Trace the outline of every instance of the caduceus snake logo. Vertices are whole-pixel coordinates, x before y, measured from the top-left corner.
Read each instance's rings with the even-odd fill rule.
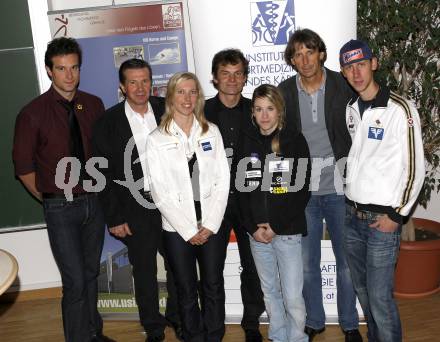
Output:
[[[295,31],[294,0],[276,0],[272,1],[261,1],[251,3],[252,41],[252,46],[282,45],[286,44],[290,36]]]

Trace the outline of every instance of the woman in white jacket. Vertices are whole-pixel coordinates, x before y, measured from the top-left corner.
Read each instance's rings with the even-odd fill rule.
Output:
[[[230,173],[220,132],[214,124],[208,123],[203,114],[204,98],[200,84],[196,76],[188,72],[175,74],[168,82],[165,113],[159,127],[148,136],[147,143],[147,163],[149,171],[151,193],[154,201],[161,213],[164,232],[164,248],[172,271],[175,276],[183,331],[185,341],[221,341],[224,334],[225,300],[223,274],[226,238],[225,234],[217,234],[222,221],[228,198]],[[202,309],[199,308],[196,261],[199,265],[202,291],[201,298]]]

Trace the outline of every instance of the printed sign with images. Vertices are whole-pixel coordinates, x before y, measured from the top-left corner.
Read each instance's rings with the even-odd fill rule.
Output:
[[[113,53],[114,57],[115,67],[119,69],[120,65],[125,61],[133,58],[144,59],[144,49],[142,45],[138,45],[134,46],[128,46],[114,47],[113,49]]]
[[[180,4],[168,4],[166,5],[162,5],[162,7],[163,25],[165,29],[172,28],[180,28],[183,26],[182,15],[182,9]]]

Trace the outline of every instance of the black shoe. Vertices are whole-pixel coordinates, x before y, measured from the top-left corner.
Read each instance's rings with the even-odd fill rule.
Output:
[[[345,342],[362,342],[363,340],[361,335],[358,329],[355,329],[351,330],[343,331],[345,335]]]
[[[101,333],[100,334],[94,335],[91,340],[91,342],[116,342],[116,340],[114,340],[106,336]]]
[[[305,327],[304,332],[308,335],[309,339],[309,342],[311,342],[315,336],[325,331],[325,325],[324,327],[320,329],[316,329],[306,326]]]
[[[165,340],[165,335],[163,332],[162,334],[153,336],[147,336],[146,341],[147,342],[161,342]]]
[[[180,341],[184,341],[183,330],[183,329],[180,323],[179,322],[175,322],[173,321],[167,320],[168,324],[174,331],[176,338]]]
[[[257,329],[245,329],[245,341],[248,342],[262,342],[263,340],[262,336],[259,330]]]

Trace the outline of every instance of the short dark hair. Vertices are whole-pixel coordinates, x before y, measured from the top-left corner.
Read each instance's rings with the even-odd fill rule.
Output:
[[[119,71],[119,80],[120,84],[124,83],[126,78],[125,75],[125,71],[128,69],[142,69],[147,68],[149,72],[150,76],[150,81],[152,81],[152,70],[150,64],[144,60],[136,58],[132,58],[123,62],[120,66]]]
[[[72,54],[76,54],[78,57],[79,66],[81,67],[82,61],[82,51],[80,46],[76,40],[72,38],[60,37],[61,38],[56,38],[49,42],[47,46],[47,49],[45,53],[45,64],[51,71],[53,67],[53,63],[52,58],[56,56],[59,56]]]
[[[230,48],[231,49],[225,49],[218,52],[214,56],[212,62],[212,67],[211,71],[214,78],[215,76],[216,78],[218,70],[220,66],[230,64],[235,65],[241,62],[243,66],[244,75],[247,77],[249,73],[249,62],[244,56],[242,52],[238,49],[234,49]]]
[[[284,57],[287,64],[291,66],[296,70],[296,67],[292,64],[291,60],[295,53],[295,44],[303,44],[309,49],[313,50],[317,50],[324,53],[324,57],[322,60],[322,66],[327,58],[326,46],[324,42],[319,35],[315,32],[309,29],[300,29],[295,31],[293,35],[290,38],[285,50]]]

